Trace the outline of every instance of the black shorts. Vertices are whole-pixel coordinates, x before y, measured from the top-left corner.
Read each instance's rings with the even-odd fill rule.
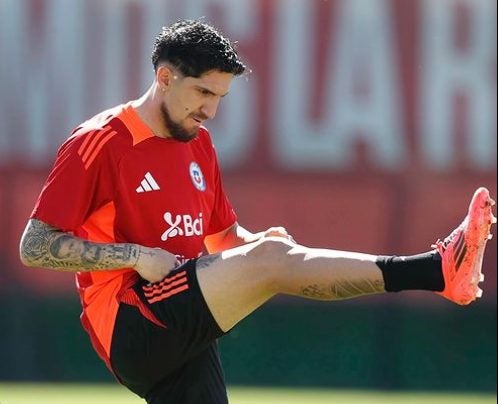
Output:
[[[111,365],[116,376],[122,384],[143,398],[150,404],[228,404],[225,383],[218,352],[217,339],[224,334],[215,321],[201,293],[196,274],[196,260],[191,260],[173,271],[163,281],[153,284],[141,280],[133,288],[142,302],[165,327],[157,325],[140,313],[138,307],[121,303],[117,315],[111,346]]]

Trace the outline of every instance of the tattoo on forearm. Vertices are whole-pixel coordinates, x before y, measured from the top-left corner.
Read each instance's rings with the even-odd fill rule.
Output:
[[[133,265],[137,262],[140,251],[139,246],[132,244],[120,244],[116,243],[104,244],[91,242],[62,232],[42,222],[32,219],[23,237],[21,244],[21,252],[24,260],[32,265],[61,270],[78,271],[120,268]]]
[[[382,281],[374,281],[367,279],[352,280],[348,279],[343,279],[341,280],[336,280],[332,283],[328,284],[313,284],[301,287],[301,292],[304,297],[308,297],[317,300],[336,300],[345,299],[368,294],[379,293],[383,291],[383,285]]]

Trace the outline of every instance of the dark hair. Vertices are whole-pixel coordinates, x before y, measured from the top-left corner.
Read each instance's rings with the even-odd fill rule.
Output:
[[[215,70],[240,75],[245,71],[246,67],[239,57],[234,45],[225,37],[213,27],[200,20],[181,20],[167,27],[163,27],[162,31],[155,39],[152,55],[152,61],[155,71],[161,62],[169,62],[185,76],[198,77],[211,70]]]

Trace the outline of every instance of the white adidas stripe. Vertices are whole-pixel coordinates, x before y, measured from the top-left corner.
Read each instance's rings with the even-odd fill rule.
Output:
[[[156,190],[160,190],[160,187],[150,173],[150,172],[145,173],[145,178],[141,181],[141,185],[135,189],[137,193],[150,192]]]
[[[141,183],[141,185],[146,192],[148,192],[152,191],[152,189],[150,185],[149,184],[146,179],[143,179]]]
[[[159,190],[160,188],[156,181],[155,180],[150,173],[151,172],[147,172],[145,175],[145,178],[149,183],[153,190]]]

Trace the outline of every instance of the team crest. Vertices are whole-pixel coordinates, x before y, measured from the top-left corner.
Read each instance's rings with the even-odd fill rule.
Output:
[[[191,162],[189,169],[190,175],[193,183],[196,188],[200,191],[205,191],[206,187],[206,183],[203,175],[201,170],[199,166],[196,162]]]

